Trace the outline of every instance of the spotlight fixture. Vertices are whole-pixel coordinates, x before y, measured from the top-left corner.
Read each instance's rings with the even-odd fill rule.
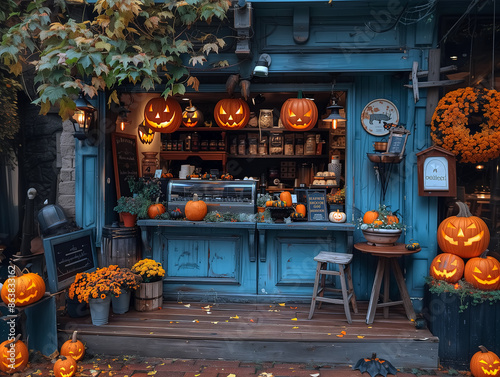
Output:
[[[253,75],[255,76],[262,77],[267,77],[268,75],[268,68],[270,67],[271,63],[271,56],[267,54],[261,54],[259,58],[253,71]]]
[[[93,123],[95,119],[96,108],[87,101],[84,97],[83,93],[80,93],[79,98],[75,101],[76,109],[72,118],[72,121],[75,132],[73,136],[79,140],[83,140],[87,139],[88,133],[90,127]]]
[[[325,109],[330,110],[330,115],[326,118],[322,120],[324,121],[333,123],[332,124],[332,128],[335,129],[337,128],[337,124],[338,120],[345,120],[345,118],[340,115],[340,110],[344,108],[343,107],[339,105],[336,104],[336,99],[332,99],[332,105],[329,106]]]

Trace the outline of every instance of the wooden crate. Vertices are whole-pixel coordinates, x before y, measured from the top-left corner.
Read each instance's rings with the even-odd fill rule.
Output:
[[[163,301],[163,281],[160,281],[148,283],[141,283],[140,287],[135,291],[135,295],[134,306],[137,311],[148,311],[155,310],[161,308]]]

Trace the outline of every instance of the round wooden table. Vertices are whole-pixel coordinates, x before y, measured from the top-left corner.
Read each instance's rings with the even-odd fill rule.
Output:
[[[376,309],[380,307],[384,309],[384,318],[388,318],[389,310],[389,306],[399,305],[403,304],[408,319],[413,320],[417,319],[409,296],[403,274],[397,260],[398,257],[413,254],[418,252],[422,249],[411,250],[407,250],[404,243],[397,243],[393,245],[383,246],[375,246],[364,243],[355,243],[354,248],[362,252],[371,254],[378,257],[378,262],[367,313],[366,320],[366,324],[373,324]],[[391,267],[402,299],[398,301],[390,301],[389,296],[389,291],[390,275]],[[378,303],[382,281],[384,281],[383,301]]]

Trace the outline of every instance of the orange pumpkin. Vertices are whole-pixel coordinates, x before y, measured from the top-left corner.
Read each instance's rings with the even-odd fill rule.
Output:
[[[290,98],[286,100],[281,109],[280,116],[281,121],[286,129],[292,131],[307,131],[313,128],[316,124],[318,117],[318,111],[317,107],[313,101],[302,97],[302,93],[300,90],[297,98]]]
[[[498,356],[493,352],[489,351],[483,345],[479,346],[480,350],[472,356],[470,363],[470,371],[474,377],[487,377],[496,376],[500,375],[500,360]]]
[[[28,362],[29,358],[29,352],[27,346],[20,340],[21,334],[19,334],[13,339],[4,341],[0,345],[0,370],[6,373],[11,374],[24,370]]]
[[[390,225],[399,223],[399,217],[398,219],[397,215],[391,214],[387,216],[386,215],[387,224]]]
[[[274,202],[273,200],[269,200],[267,201],[266,202],[266,207],[273,207],[274,203]]]
[[[202,200],[198,200],[198,195],[195,193],[192,200],[188,201],[185,206],[184,212],[187,219],[193,221],[199,221],[203,220],[206,215],[208,211],[206,203]]]
[[[371,224],[378,218],[379,214],[378,212],[374,210],[372,210],[365,212],[365,214],[363,216],[363,223],[367,224]]]
[[[490,240],[490,234],[486,223],[481,219],[471,214],[467,206],[461,202],[456,202],[460,209],[458,215],[449,217],[442,221],[438,228],[437,237],[439,247],[444,252],[455,254],[463,258],[471,258],[476,257],[485,251],[489,244]]]
[[[303,204],[297,204],[296,208],[296,212],[301,213],[304,217],[306,214],[306,206]]]
[[[154,139],[155,132],[149,127],[146,124],[145,119],[138,127],[138,132],[139,140],[140,140],[142,144],[151,144]]]
[[[475,287],[482,290],[495,290],[500,289],[500,262],[496,259],[487,255],[488,251],[487,249],[481,256],[469,259],[465,266],[464,277],[466,281]]]
[[[78,361],[82,359],[85,353],[85,346],[81,341],[77,339],[77,331],[74,331],[71,339],[67,340],[61,347],[60,354],[64,356],[71,357]]]
[[[292,206],[292,197],[290,192],[286,191],[280,193],[280,200],[286,203],[287,208],[288,207]]]
[[[153,219],[162,214],[166,212],[166,209],[164,205],[160,203],[155,203],[151,205],[150,205],[147,210],[148,216],[151,219]]]
[[[173,174],[169,172],[165,173],[163,173],[161,174],[161,178],[172,178],[173,176]]]
[[[9,304],[13,304],[20,307],[34,303],[43,297],[46,288],[44,280],[36,273],[24,273],[15,265],[16,277],[9,277],[4,283],[1,290],[0,295],[4,303]]]
[[[71,356],[65,357],[67,356],[60,356],[54,365],[53,369],[55,377],[72,377],[76,373],[77,369],[77,363],[75,359]]]
[[[231,130],[237,130],[246,126],[250,118],[250,109],[247,103],[241,99],[221,99],[216,105],[214,111],[214,117],[216,122],[220,128]]]
[[[192,105],[192,103],[190,100],[189,108],[188,106],[182,114],[182,124],[186,127],[196,127],[202,125],[203,121],[204,121],[204,117],[202,112]]]
[[[464,270],[464,261],[459,256],[449,253],[443,253],[436,256],[431,263],[430,268],[430,275],[434,278],[438,280],[443,280],[452,284],[458,282],[462,278]]]
[[[159,97],[151,99],[146,105],[144,109],[144,117],[148,126],[155,132],[168,133],[175,132],[180,126],[182,118],[182,110],[180,104],[172,97],[170,96],[166,99]]]

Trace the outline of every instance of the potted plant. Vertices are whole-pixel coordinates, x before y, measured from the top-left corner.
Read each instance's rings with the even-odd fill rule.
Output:
[[[119,292],[114,291],[111,299],[113,313],[117,314],[121,314],[125,313],[129,310],[131,295],[132,291],[140,287],[142,280],[142,276],[134,273],[128,268],[118,268],[111,274],[114,286],[118,286]]]
[[[138,311],[148,311],[160,308],[163,302],[163,276],[165,275],[165,271],[160,263],[147,258],[139,261],[131,267],[131,271],[136,274],[141,276],[142,282],[139,287],[135,292],[135,309]]]
[[[115,211],[121,214],[123,220],[126,227],[130,227],[134,226],[137,218],[147,218],[147,210],[151,202],[142,195],[138,195],[134,197],[121,196],[118,200],[117,204],[114,208]]]
[[[370,210],[364,213],[363,217],[358,219],[358,228],[362,230],[364,236],[368,243],[377,246],[384,246],[394,244],[399,238],[405,226],[400,220],[396,212],[392,212],[387,205],[380,204],[378,210]]]

